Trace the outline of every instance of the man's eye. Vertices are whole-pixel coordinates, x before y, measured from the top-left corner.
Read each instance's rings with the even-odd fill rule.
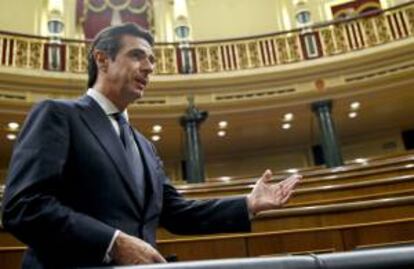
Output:
[[[142,53],[134,53],[133,52],[132,57],[139,60],[143,59],[145,55]]]
[[[155,58],[151,55],[148,55],[144,52],[136,51],[138,52],[133,52],[130,54],[133,59],[138,61],[145,60],[143,59],[148,58],[148,61],[152,64],[156,63],[155,62]]]

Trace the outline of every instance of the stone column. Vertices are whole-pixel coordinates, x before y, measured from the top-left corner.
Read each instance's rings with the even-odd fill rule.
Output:
[[[334,124],[331,114],[332,103],[331,100],[324,100],[312,104],[312,109],[318,119],[321,134],[322,138],[322,145],[323,153],[327,167],[335,167],[343,165],[343,160],[338,142]]]
[[[186,176],[185,180],[189,183],[193,183],[204,182],[204,163],[203,152],[198,129],[200,124],[205,121],[208,116],[208,112],[204,111],[200,111],[195,107],[194,102],[192,96],[189,99],[189,105],[186,111],[186,114],[180,118],[180,122],[184,129],[186,136],[186,160],[185,164]]]

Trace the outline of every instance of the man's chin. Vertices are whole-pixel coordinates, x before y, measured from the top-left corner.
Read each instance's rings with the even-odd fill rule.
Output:
[[[132,97],[136,100],[142,99],[144,96],[144,90],[138,89],[136,89],[133,93],[134,96]]]

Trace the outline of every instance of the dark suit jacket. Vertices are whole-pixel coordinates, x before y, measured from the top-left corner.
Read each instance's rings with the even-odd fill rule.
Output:
[[[203,201],[184,200],[170,184],[152,144],[139,133],[135,132],[136,141],[144,157],[147,173],[147,192],[145,206],[140,206],[137,199],[132,177],[120,140],[104,112],[96,102],[88,95],[76,101],[45,101],[36,106],[28,117],[16,142],[9,170],[3,206],[3,226],[29,247],[24,259],[23,268],[61,268],[75,266],[102,266],[105,253],[116,229],[141,238],[155,246],[155,237],[156,229],[160,224],[172,232],[181,234],[248,231],[250,227],[245,199],[237,198]]]

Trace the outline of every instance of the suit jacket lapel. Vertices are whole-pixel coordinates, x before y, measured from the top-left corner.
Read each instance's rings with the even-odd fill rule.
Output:
[[[133,197],[137,208],[141,214],[142,208],[137,197],[136,184],[133,182],[134,178],[129,166],[128,167],[126,156],[121,141],[112,126],[105,113],[97,103],[90,96],[84,96],[80,101],[81,107],[84,111],[81,115],[86,124],[104,149],[108,156],[112,160],[125,183],[129,192]]]

